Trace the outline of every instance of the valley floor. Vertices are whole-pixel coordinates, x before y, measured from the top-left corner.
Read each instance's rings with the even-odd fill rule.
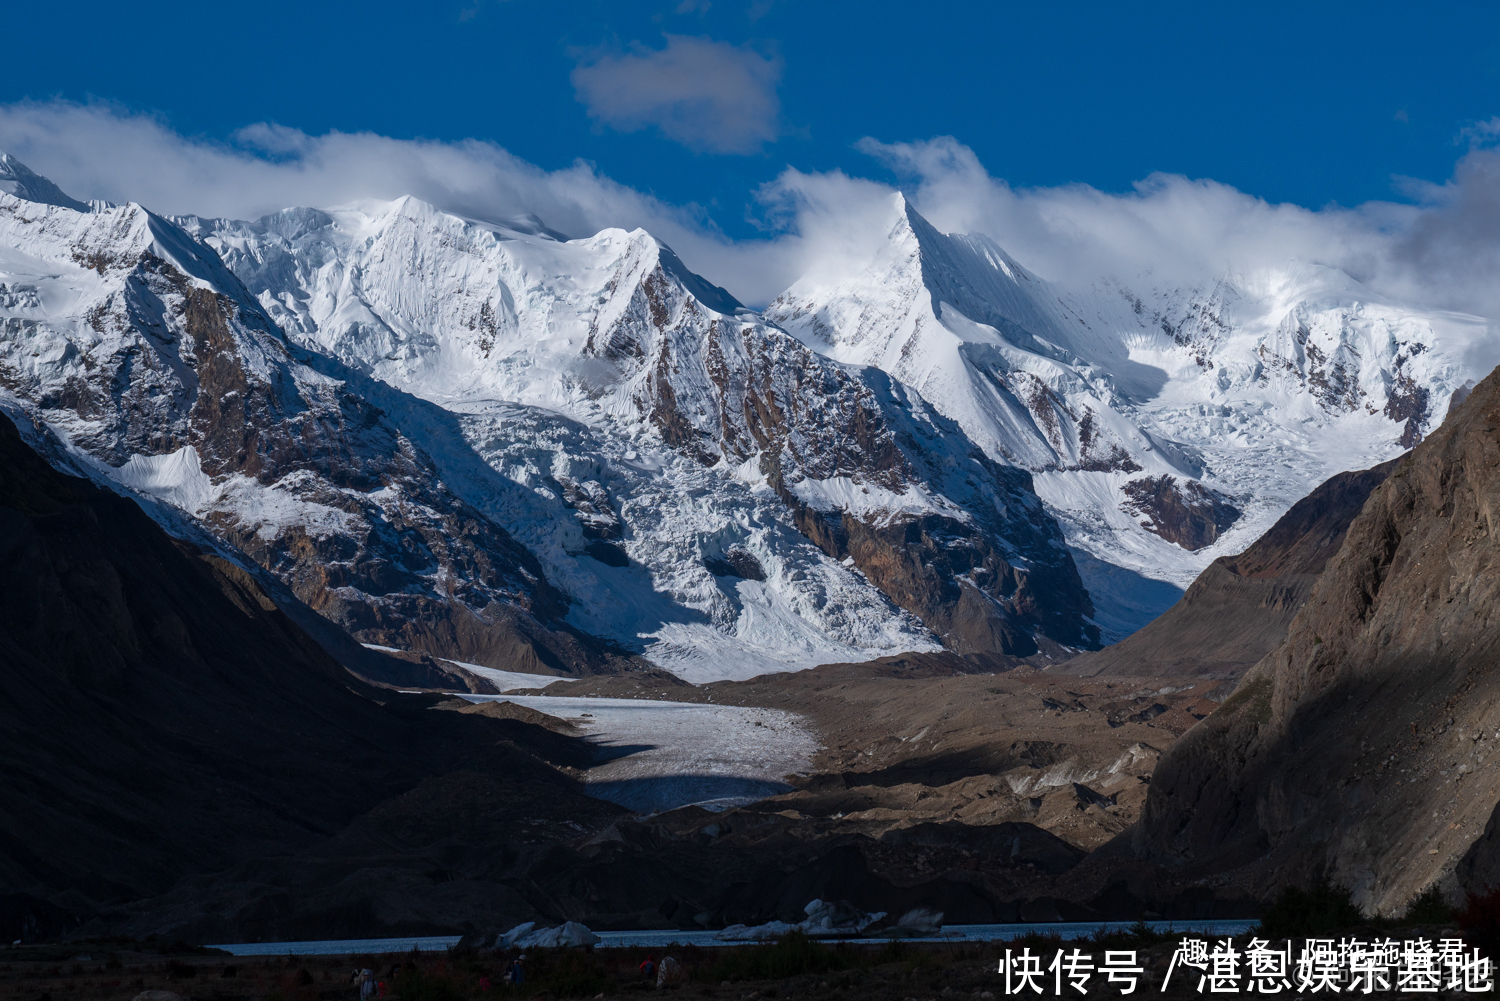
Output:
[[[608,783],[623,773],[658,782],[657,809],[718,799],[718,787],[706,781],[782,782],[784,791],[753,803],[722,801],[705,805],[758,815],[770,813],[811,833],[881,835],[920,824],[953,823],[980,829],[1013,822],[1032,823],[1086,852],[1101,846],[1137,819],[1155,763],[1180,735],[1215,708],[1234,686],[1218,680],[1059,677],[1026,666],[999,673],[953,674],[966,663],[948,655],[915,655],[862,665],[838,665],[735,682],[690,686],[631,675],[591,678],[549,686],[546,697],[517,693],[491,697],[570,715],[588,712],[607,749],[635,740],[642,749],[595,766],[585,780],[597,794],[639,810]],[[676,733],[689,705],[713,708],[685,742]],[[659,714],[640,713],[624,728],[619,714],[643,700],[662,705]],[[686,779],[693,774],[706,780],[697,789]]]

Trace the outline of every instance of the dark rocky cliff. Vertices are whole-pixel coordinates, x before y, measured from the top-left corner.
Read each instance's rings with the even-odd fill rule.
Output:
[[[1255,888],[1260,895],[1323,874],[1353,889],[1356,901],[1370,912],[1391,913],[1434,883],[1450,894],[1492,880],[1496,869],[1490,840],[1479,839],[1500,796],[1496,711],[1500,706],[1500,568],[1496,564],[1495,513],[1500,510],[1500,375],[1492,374],[1372,492],[1289,628],[1285,641],[1251,669],[1221,708],[1182,739],[1161,761],[1132,843],[1137,857],[1224,884]],[[1304,566],[1289,548],[1266,544],[1260,558],[1241,561],[1259,572]]]

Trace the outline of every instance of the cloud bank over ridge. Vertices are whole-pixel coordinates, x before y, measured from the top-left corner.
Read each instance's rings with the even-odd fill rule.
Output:
[[[1129,279],[1148,271],[1156,284],[1189,284],[1232,272],[1248,275],[1296,259],[1339,267],[1384,294],[1439,308],[1500,318],[1500,153],[1490,145],[1500,128],[1475,127],[1450,179],[1443,183],[1405,182],[1408,201],[1313,209],[1268,202],[1217,182],[1161,173],[1143,179],[1128,193],[1108,193],[1083,185],[1019,189],[992,175],[970,149],[951,137],[904,143],[861,142],[874,172],[894,174],[895,183],[836,172],[808,173],[789,166],[750,196],[766,234],[756,239],[730,240],[699,206],[673,204],[621,184],[584,161],[547,171],[485,141],[400,140],[369,133],[330,133],[318,136],[271,124],[248,125],[229,144],[182,136],[156,118],[105,105],[54,101],[0,105],[0,149],[11,153],[76,197],[139,202],[160,213],[251,218],[296,205],[324,206],[409,194],[470,218],[496,221],[533,212],[553,228],[578,237],[612,226],[647,229],[674,247],[690,266],[751,304],[762,304],[805,273],[833,279],[862,264],[891,221],[890,198],[898,186],[940,230],[986,233],[1039,275],[1071,285],[1109,274]]]

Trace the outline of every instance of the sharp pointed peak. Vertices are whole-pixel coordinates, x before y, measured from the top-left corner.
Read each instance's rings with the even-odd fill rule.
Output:
[[[945,236],[921,214],[908,196],[903,192],[898,190],[892,198],[892,203],[899,214],[896,223],[896,229],[910,229],[920,242]]]
[[[59,206],[83,212],[89,211],[89,205],[69,196],[50,180],[36,173],[11,154],[0,151],[0,191],[26,201]]]

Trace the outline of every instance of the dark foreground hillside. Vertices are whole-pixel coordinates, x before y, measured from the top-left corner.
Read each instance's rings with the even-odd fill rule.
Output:
[[[0,762],[0,938],[59,933],[135,901],[165,892],[185,877],[217,872],[248,858],[289,854],[333,835],[380,803],[453,771],[520,806],[535,800],[583,816],[614,815],[615,808],[577,794],[574,783],[529,749],[535,738],[525,725],[425,710],[431,699],[403,697],[362,684],[293,624],[240,568],[168,538],[133,502],[56,472],[26,446],[9,420],[0,416]],[[350,926],[411,923],[415,916],[399,907],[388,914],[349,915]],[[321,906],[371,908],[369,894],[329,892]],[[256,920],[270,933],[277,917],[269,912]],[[288,910],[320,906],[306,900]]]
[[[1337,553],[1351,524],[1371,493],[1401,462],[1399,458],[1366,470],[1337,473],[1296,504],[1241,555],[1216,558],[1195,580],[1177,603],[1148,625],[1114,645],[1073,658],[1055,670],[1082,676],[1141,676],[1238,677],[1278,645],[1331,557]]]

